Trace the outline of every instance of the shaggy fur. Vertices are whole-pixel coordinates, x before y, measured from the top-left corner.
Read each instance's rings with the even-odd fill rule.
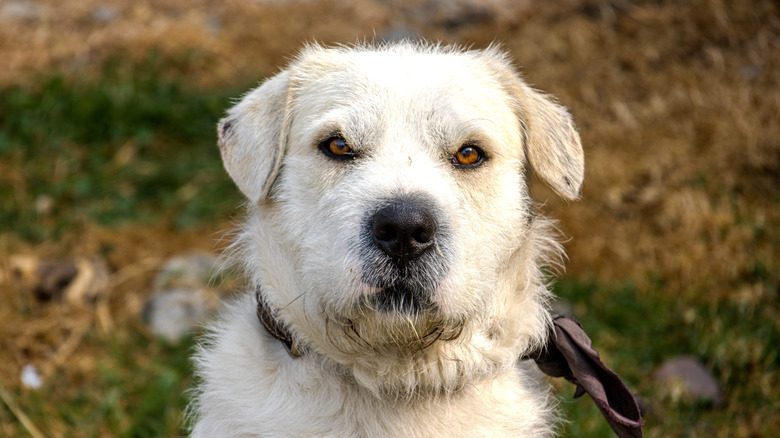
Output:
[[[199,383],[191,410],[194,421],[192,436],[550,436],[556,423],[550,395],[535,366],[517,358],[545,343],[550,320],[546,305],[549,295],[542,269],[563,256],[550,222],[535,213],[526,180],[527,165],[566,200],[578,197],[585,166],[579,137],[566,110],[528,87],[518,76],[504,54],[494,48],[478,51],[406,43],[375,47],[306,47],[290,66],[245,96],[219,124],[219,141],[226,170],[249,200],[248,216],[230,252],[250,280],[253,289],[226,307],[194,356]],[[404,267],[397,266],[367,238],[366,220],[384,206],[399,199],[422,205],[437,219],[435,247]],[[291,333],[302,355],[296,358],[265,331],[255,315],[256,289]],[[475,145],[485,154],[480,166],[464,167],[452,160],[463,145]],[[384,290],[400,284],[417,306],[397,301],[389,310],[377,304]],[[356,157],[341,161],[322,152],[321,145],[334,137],[344,140]]]

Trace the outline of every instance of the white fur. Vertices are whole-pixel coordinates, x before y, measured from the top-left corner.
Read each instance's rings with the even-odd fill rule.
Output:
[[[220,123],[220,145],[226,169],[249,200],[249,214],[232,249],[233,256],[291,332],[304,355],[294,358],[263,329],[255,315],[254,289],[227,307],[194,358],[200,381],[191,410],[195,422],[191,436],[550,436],[556,423],[550,396],[534,365],[516,359],[545,342],[550,318],[545,306],[549,296],[541,268],[558,262],[563,252],[553,238],[551,223],[535,214],[525,178],[526,164],[567,200],[577,198],[584,174],[580,141],[566,110],[522,83],[503,53],[493,49],[470,51],[405,43],[379,47],[306,48],[288,68],[243,98]],[[365,217],[393,197],[422,194],[429,201],[444,232],[418,281],[428,292],[435,309],[411,313],[378,311],[360,303],[378,291],[364,280],[383,271],[381,258],[365,254]],[[337,131],[359,155],[353,162],[336,162],[319,151],[316,145]],[[489,159],[474,170],[457,168],[450,162],[459,146],[476,141]]]

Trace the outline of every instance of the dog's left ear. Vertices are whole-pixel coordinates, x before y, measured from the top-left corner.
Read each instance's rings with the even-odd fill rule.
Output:
[[[515,109],[523,129],[526,156],[535,173],[549,186],[565,200],[578,200],[584,177],[584,155],[579,135],[567,110],[545,95],[534,90],[523,81],[513,68],[506,55],[495,49],[488,49],[485,53],[490,57],[490,62],[498,72],[497,76],[514,101]]]
[[[245,196],[253,203],[261,202],[267,195],[278,173],[284,153],[286,140],[285,130],[289,72],[285,71],[265,81],[260,87],[251,91],[236,105],[229,110],[227,115],[218,123],[218,141],[225,169]]]
[[[544,95],[533,90],[517,78],[516,90],[520,108],[521,122],[525,127],[526,153],[529,161],[536,174],[560,196],[568,200],[578,199],[584,178],[584,155],[579,135],[567,110]]]

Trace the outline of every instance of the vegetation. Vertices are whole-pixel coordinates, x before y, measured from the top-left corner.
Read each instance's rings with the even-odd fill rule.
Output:
[[[6,86],[0,90],[0,167],[0,225],[0,229],[10,229],[26,240],[39,241],[59,236],[63,231],[90,222],[107,225],[130,221],[137,222],[168,221],[177,228],[223,217],[238,204],[239,199],[217,156],[215,123],[237,90],[208,91],[185,88],[177,79],[165,79],[167,65],[154,53],[139,65],[125,65],[118,56],[108,61],[97,81],[82,81],[60,77],[43,78],[34,86]],[[164,212],[175,212],[166,217]]]

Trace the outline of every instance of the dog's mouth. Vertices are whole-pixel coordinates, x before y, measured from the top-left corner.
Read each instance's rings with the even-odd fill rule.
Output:
[[[369,293],[362,296],[360,305],[381,313],[389,314],[394,313],[403,314],[434,313],[438,310],[433,298],[445,271],[444,263],[431,258],[424,261],[419,260],[403,269],[399,268],[384,260],[372,265],[372,269],[364,270],[362,274],[361,282],[368,287]]]
[[[408,314],[417,313],[425,311],[434,310],[434,305],[431,301],[430,293],[423,292],[404,284],[394,284],[380,289],[376,294],[366,297],[369,301],[367,304],[381,312],[386,313],[399,312],[397,313]]]

